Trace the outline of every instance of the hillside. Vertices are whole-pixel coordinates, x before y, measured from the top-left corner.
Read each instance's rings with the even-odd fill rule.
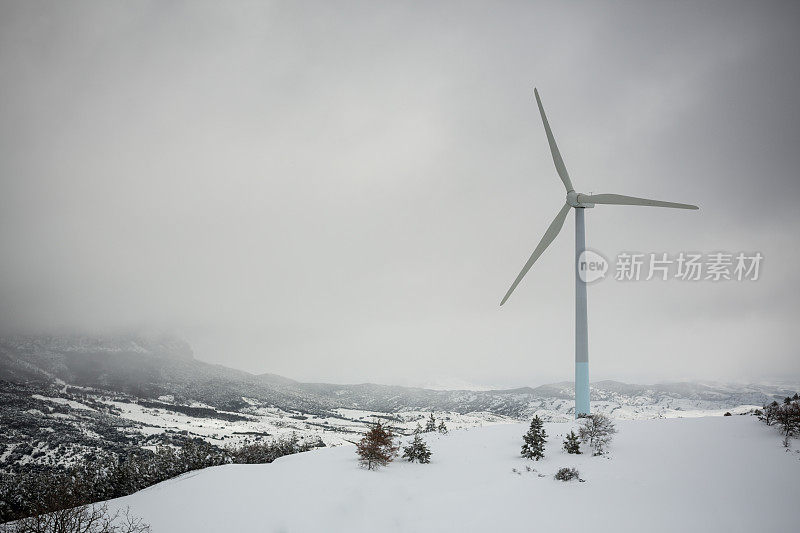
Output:
[[[282,458],[269,465],[230,465],[194,472],[111,502],[113,507],[128,507],[151,524],[153,532],[252,531],[266,532],[393,531],[683,531],[792,531],[800,521],[800,509],[796,504],[800,454],[783,450],[775,433],[749,416],[621,421],[609,458],[567,455],[560,450],[561,436],[572,423],[548,423],[545,428],[550,436],[545,460],[535,463],[518,457],[524,424],[509,424],[427,436],[434,457],[428,466],[397,461],[374,473],[358,467],[352,446],[324,449]],[[561,466],[576,466],[585,483],[553,481],[553,473]]]
[[[386,413],[423,410],[443,411],[459,413],[485,412],[513,418],[527,418],[536,412],[565,420],[571,418],[574,392],[571,382],[503,390],[476,391],[466,390],[440,390],[372,384],[344,384],[304,383],[272,374],[258,375],[196,360],[187,342],[166,335],[138,334],[106,337],[0,337],[0,380],[16,383],[34,383],[41,387],[69,385],[149,399],[170,396],[178,403],[199,402],[219,410],[238,411],[252,407],[254,401],[261,406],[324,416],[335,415],[335,409],[353,409]],[[743,405],[761,405],[797,392],[795,387],[685,383],[633,385],[612,381],[592,383],[592,399],[601,409],[617,418],[664,416],[687,410],[725,410]]]
[[[513,422],[537,415],[548,421],[572,420],[573,385],[566,383],[492,391],[438,390],[370,384],[341,385],[299,382],[271,374],[256,375],[196,360],[188,343],[166,335],[139,334],[108,337],[0,337],[0,472],[24,472],[39,467],[67,466],[94,452],[103,451],[120,455],[162,445],[180,446],[193,439],[201,439],[220,448],[297,435],[301,439],[335,445],[356,441],[368,420],[377,417],[389,419],[397,433],[407,434],[432,411],[454,429]],[[592,384],[592,409],[619,419],[701,416],[745,411],[792,394],[798,390],[779,386],[682,383],[643,386],[603,380]]]

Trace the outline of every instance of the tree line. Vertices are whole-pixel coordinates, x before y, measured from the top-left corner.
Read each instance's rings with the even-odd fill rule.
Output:
[[[789,448],[792,437],[800,435],[800,396],[796,392],[793,397],[786,397],[782,403],[775,401],[769,404],[764,405],[763,408],[755,412],[756,416],[768,426],[774,426],[778,428],[783,438],[783,446]]]
[[[309,450],[325,444],[319,439],[313,442],[301,442],[296,435],[262,443],[222,448],[198,439],[191,441],[179,448],[164,446],[154,450],[142,449],[122,456],[103,452],[87,456],[84,462],[68,467],[53,467],[22,474],[0,473],[0,523],[87,505],[101,501],[128,495],[147,487],[193,470],[226,464],[246,464],[269,463],[280,457]]]

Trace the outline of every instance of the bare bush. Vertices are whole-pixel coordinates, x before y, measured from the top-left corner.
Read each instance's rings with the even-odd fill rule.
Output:
[[[131,515],[129,509],[110,512],[106,504],[94,504],[57,510],[52,512],[34,515],[17,521],[0,525],[0,533],[150,533],[150,527],[139,518]]]
[[[777,401],[773,401],[773,402],[769,404],[765,404],[761,410],[756,410],[756,416],[767,425],[771,426],[775,419],[776,410],[780,407]]]
[[[800,435],[800,397],[797,393],[792,397],[786,397],[781,405],[776,401],[764,406],[762,410],[756,410],[754,414],[768,426],[773,425],[777,426],[782,436],[782,443],[784,447],[789,448],[793,437]]]
[[[614,422],[606,416],[601,414],[593,414],[581,418],[580,423],[579,435],[580,439],[584,444],[588,444],[594,451],[593,455],[601,455],[605,453],[614,435],[617,431]]]
[[[774,418],[782,434],[787,441],[800,432],[800,401],[787,401],[775,410]]]

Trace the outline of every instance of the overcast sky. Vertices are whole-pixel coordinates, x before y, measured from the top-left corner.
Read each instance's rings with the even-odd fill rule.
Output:
[[[561,234],[502,308],[497,305],[564,201],[532,92],[538,87],[567,167],[578,191],[619,193],[699,204],[701,211],[601,206],[586,212],[588,246],[613,259],[620,252],[761,252],[764,257],[758,282],[602,281],[588,287],[590,378],[632,381],[798,379],[800,180],[800,6],[795,2],[481,2],[46,2],[1,0],[0,5],[0,328],[7,333],[169,328],[186,337],[199,359],[255,372],[271,372],[302,380],[437,385],[517,386],[572,379],[574,370],[574,219],[571,213]]]

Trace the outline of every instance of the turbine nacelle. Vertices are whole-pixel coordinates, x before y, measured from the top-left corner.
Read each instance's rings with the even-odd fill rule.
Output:
[[[574,191],[569,191],[566,196],[566,203],[574,208],[591,208],[596,207],[594,203],[585,202],[581,202],[580,199],[581,196],[588,196]]]

